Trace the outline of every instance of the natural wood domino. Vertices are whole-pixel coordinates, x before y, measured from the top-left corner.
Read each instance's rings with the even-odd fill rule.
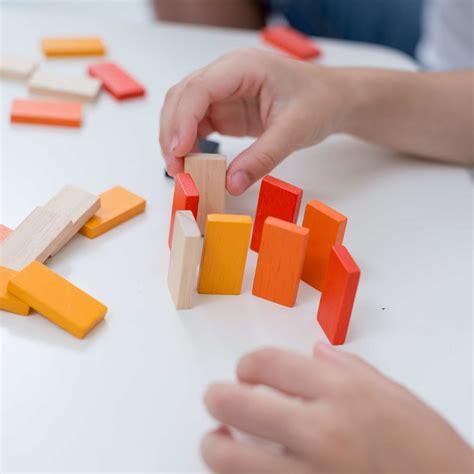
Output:
[[[47,101],[33,100],[17,99],[13,101],[10,118],[12,123],[20,123],[63,126],[78,127],[82,124],[82,103],[55,101]]]
[[[203,243],[203,239],[195,218],[192,212],[188,210],[177,211],[174,220],[174,228],[169,267],[168,276],[168,287],[174,303],[177,309],[190,309],[193,305],[193,299],[196,292],[197,278],[198,267],[201,259]]]
[[[25,316],[29,315],[30,308],[27,304],[23,302],[14,296],[8,293],[7,288],[8,283],[12,277],[18,273],[16,271],[0,266],[0,310],[1,310]]]
[[[321,55],[321,51],[317,45],[313,42],[311,38],[305,35],[299,31],[285,25],[275,25],[263,29],[261,34],[264,41],[273,45],[299,59],[307,60],[316,58]]]
[[[4,225],[0,224],[0,243],[4,241],[12,231],[11,229]]]
[[[100,56],[105,54],[106,49],[100,37],[92,36],[90,37],[51,37],[43,38],[41,42],[43,53],[48,57],[90,56]]]
[[[184,161],[184,168],[185,172],[190,174],[199,192],[199,205],[197,222],[202,234],[206,227],[206,221],[208,214],[220,214],[225,212],[225,191],[226,169],[226,159],[223,155],[217,154],[189,154]]]
[[[20,57],[22,56],[0,54],[0,77],[3,77],[11,79],[26,80],[33,72],[37,66],[37,62],[31,59]]]

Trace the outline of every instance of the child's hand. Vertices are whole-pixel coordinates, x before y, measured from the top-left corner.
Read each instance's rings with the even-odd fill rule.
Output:
[[[279,452],[269,451],[256,445],[242,444],[234,439],[227,428],[223,427],[205,436],[202,445],[202,453],[205,461],[216,473],[333,473],[470,473],[473,467],[473,455],[470,448],[441,417],[402,387],[387,379],[371,366],[356,357],[337,351],[326,345],[316,345],[314,360],[277,349],[262,349],[243,357],[238,364],[237,375],[242,384],[222,383],[211,386],[205,396],[205,402],[210,413],[222,424],[276,443],[282,447]],[[247,384],[268,386],[276,390],[275,394],[255,390]]]
[[[168,92],[161,113],[160,142],[168,171],[172,175],[183,170],[183,156],[191,152],[197,138],[204,137],[215,131],[226,135],[259,137],[253,145],[236,157],[229,167],[227,175],[227,187],[230,193],[239,194],[260,178],[268,173],[280,162],[293,151],[319,142],[330,134],[339,130],[339,122],[346,102],[344,98],[346,89],[340,82],[340,77],[334,70],[321,68],[299,61],[255,50],[245,50],[225,56],[183,80]]]

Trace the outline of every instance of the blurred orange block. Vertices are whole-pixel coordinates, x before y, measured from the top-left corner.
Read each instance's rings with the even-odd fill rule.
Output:
[[[11,123],[23,123],[79,127],[82,122],[82,107],[81,103],[67,102],[46,101],[17,99],[13,101],[11,112]]]
[[[101,206],[94,216],[81,228],[80,233],[91,239],[101,235],[144,211],[146,206],[146,201],[142,198],[136,195],[122,187],[117,186],[101,194],[100,197]]]
[[[106,49],[100,37],[58,37],[56,38],[48,37],[42,39],[41,43],[43,52],[46,56],[51,57],[85,56],[101,56],[105,54]]]
[[[0,243],[4,241],[12,231],[11,229],[4,225],[0,224]]]
[[[30,308],[27,304],[21,301],[17,298],[7,292],[7,287],[8,283],[12,277],[16,275],[18,272],[2,266],[0,266],[0,310],[8,311],[9,312],[14,313],[25,316],[29,314]]]

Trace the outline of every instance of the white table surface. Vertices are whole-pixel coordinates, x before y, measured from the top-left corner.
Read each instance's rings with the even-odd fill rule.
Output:
[[[148,87],[147,99],[118,103],[104,92],[95,105],[87,105],[84,126],[78,130],[9,124],[9,109],[12,98],[28,96],[25,84],[1,81],[1,222],[13,227],[67,182],[97,193],[120,183],[148,200],[146,213],[93,241],[78,235],[50,264],[52,268],[109,306],[106,320],[84,340],[77,340],[37,314],[27,318],[1,313],[2,451],[4,471],[111,471],[194,472],[204,470],[198,450],[201,435],[213,425],[200,400],[209,381],[232,378],[236,361],[244,352],[269,344],[309,353],[316,340],[324,337],[315,319],[319,293],[302,283],[296,307],[291,310],[251,296],[251,283],[256,261],[255,254],[249,254],[242,296],[198,296],[194,310],[176,312],[169,296],[166,281],[169,254],[167,244],[172,182],[165,179],[157,140],[159,111],[166,89],[185,74],[238,47],[261,46],[255,33],[121,22],[106,13],[111,4],[97,11],[86,1],[78,8],[2,5],[1,36],[3,50],[40,58],[39,39],[43,35],[100,33],[109,47],[109,57],[120,62]],[[361,355],[391,377],[396,378],[440,411],[466,438],[472,441],[472,228],[472,183],[465,169],[415,160],[344,137],[334,137],[317,147],[294,154],[273,174],[304,188],[304,202],[317,197],[350,217],[345,242],[362,268],[362,278],[345,349]],[[387,49],[323,40],[324,65],[363,65],[411,69],[414,65],[405,57]],[[242,197],[227,199],[230,213],[254,214],[258,188],[254,187]],[[41,60],[48,69],[82,72],[89,60]],[[221,138],[222,151],[231,158],[250,141]],[[134,8],[118,2],[112,9]]]

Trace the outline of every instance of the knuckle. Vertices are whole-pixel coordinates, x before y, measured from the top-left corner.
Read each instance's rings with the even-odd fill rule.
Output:
[[[261,152],[257,153],[255,158],[263,170],[267,171],[271,170],[277,166],[278,162],[278,161],[273,154],[273,153],[266,151],[259,151]]]

